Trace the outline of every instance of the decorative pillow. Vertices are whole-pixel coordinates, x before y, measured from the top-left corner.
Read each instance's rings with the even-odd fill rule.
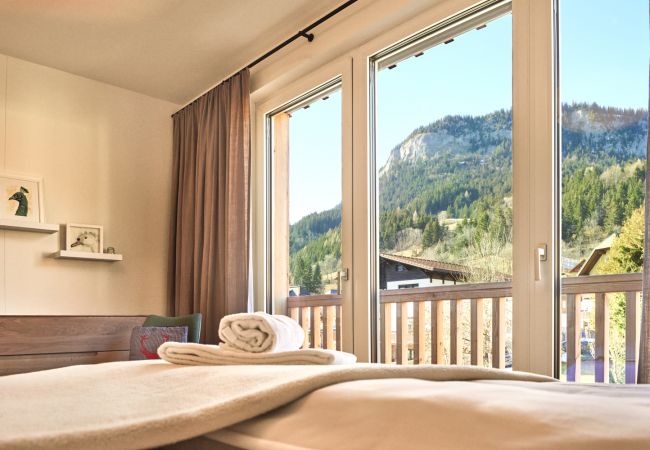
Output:
[[[169,317],[153,315],[148,316],[142,326],[167,327],[171,327],[186,326],[188,329],[188,342],[199,343],[200,337],[202,316],[200,313],[175,317]]]
[[[157,353],[158,347],[163,343],[168,341],[177,342],[187,342],[188,327],[135,327],[132,331],[130,342],[130,360],[160,359]]]

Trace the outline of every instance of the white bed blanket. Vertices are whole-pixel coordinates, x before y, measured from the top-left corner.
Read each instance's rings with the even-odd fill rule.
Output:
[[[207,435],[218,442],[252,450],[327,449],[355,450],[434,449],[564,449],[569,450],[650,449],[650,386],[581,385],[562,383],[536,383],[509,381],[446,382],[438,383],[415,379],[382,379],[353,381],[325,387],[273,412]]]
[[[416,378],[435,381],[500,379],[504,380],[547,381],[552,379],[530,374],[457,366],[415,366],[405,367],[363,364],[347,365],[258,366],[183,366],[159,361],[133,361],[69,367],[46,371],[0,377],[0,448],[23,449],[113,449],[154,447],[194,437],[247,420],[289,403],[317,389],[341,382],[367,379]],[[529,406],[510,398],[524,410]]]
[[[288,365],[322,364],[326,365],[347,364],[354,364],[356,360],[356,355],[340,351],[320,349],[306,349],[278,352],[252,353],[240,351],[233,351],[222,346],[192,343],[165,342],[158,349],[158,355],[164,360],[174,364],[195,365],[261,365],[265,364]]]

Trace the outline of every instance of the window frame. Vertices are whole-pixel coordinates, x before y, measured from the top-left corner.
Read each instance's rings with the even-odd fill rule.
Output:
[[[266,296],[266,180],[265,175],[267,162],[264,150],[265,113],[305,92],[332,73],[343,74],[344,88],[343,130],[351,182],[344,189],[351,197],[348,228],[354,237],[350,244],[350,278],[348,285],[352,300],[344,307],[344,332],[344,348],[355,353],[360,361],[377,361],[377,316],[371,309],[375,303],[377,285],[372,267],[376,241],[371,239],[377,226],[373,209],[373,187],[374,162],[370,151],[372,143],[371,120],[373,88],[370,82],[370,57],[464,11],[486,3],[473,0],[444,0],[427,7],[410,5],[407,0],[378,0],[374,7],[361,9],[322,32],[322,39],[277,59],[272,65],[255,70],[251,78],[255,132],[253,138],[253,207],[252,211],[253,255],[253,288],[256,308],[263,308]],[[557,359],[555,304],[557,300],[557,252],[556,219],[553,203],[557,188],[554,176],[555,153],[556,90],[554,44],[554,0],[512,0],[513,34],[513,173],[514,209],[513,298],[513,337],[514,369],[553,375]],[[542,280],[534,281],[536,246],[540,243],[548,244],[548,261],[541,266]],[[385,14],[394,14],[397,20],[380,21]]]
[[[371,225],[370,232],[370,238],[372,242],[369,265],[371,272],[370,310],[371,322],[370,333],[374,338],[370,343],[370,352],[373,362],[379,362],[378,348],[381,337],[379,333],[381,318],[379,312],[379,284],[377,276],[379,269],[379,224],[378,201],[379,193],[376,160],[376,91],[377,87],[376,78],[378,71],[404,60],[418,52],[427,50],[443,43],[447,40],[473,30],[479,25],[491,22],[507,14],[512,14],[512,0],[485,0],[468,8],[458,11],[453,15],[435,23],[426,28],[391,45],[367,57],[368,63],[369,104],[368,111],[369,156],[373,168],[369,175],[370,199],[371,205],[369,209]]]
[[[273,174],[272,115],[298,108],[312,99],[335,88],[341,88],[342,125],[342,192],[343,196],[342,215],[342,230],[351,230],[351,201],[344,201],[351,191],[350,181],[351,139],[351,61],[349,57],[342,57],[285,86],[274,94],[255,102],[251,112],[255,120],[255,140],[253,146],[257,161],[262,163],[255,166],[252,171],[255,177],[253,184],[254,196],[253,202],[256,206],[252,210],[253,235],[252,264],[252,274],[254,297],[254,309],[266,311],[270,313],[285,313],[287,296],[274,291],[273,282],[273,239],[274,235],[273,214],[273,201],[274,189]],[[352,330],[352,293],[350,289],[344,289],[342,328]],[[351,267],[352,255],[352,232],[342,232],[342,263],[343,267]],[[343,333],[342,349],[353,353],[352,333]]]

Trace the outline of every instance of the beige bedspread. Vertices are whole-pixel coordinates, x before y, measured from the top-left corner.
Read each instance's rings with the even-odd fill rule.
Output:
[[[405,449],[568,449],[576,450],[613,449],[650,449],[650,386],[579,385],[563,383],[535,383],[511,381],[453,381],[437,383],[414,379],[384,379],[347,382],[322,388],[276,411],[207,435],[220,442],[251,450],[339,449],[365,449],[382,450]]]
[[[160,361],[131,361],[85,366],[76,366],[40,372],[0,377],[0,448],[23,449],[49,448],[108,449],[153,447],[198,436],[252,418],[293,401],[319,388],[340,382],[369,379],[412,378],[435,381],[500,379],[507,380],[549,381],[549,378],[534,375],[468,367],[444,366],[418,366],[404,367],[360,364],[348,366],[181,366]],[[527,404],[512,397],[510,410],[530,408]],[[474,421],[468,418],[466,425],[469,433]]]

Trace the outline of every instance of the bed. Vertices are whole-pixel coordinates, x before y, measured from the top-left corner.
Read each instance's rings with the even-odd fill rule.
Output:
[[[624,448],[650,448],[650,387],[638,386],[582,385],[561,383],[539,375],[463,366],[401,366],[362,364],[343,366],[183,366],[160,361],[116,361],[97,364],[79,365],[0,377],[0,448],[22,449],[45,448],[115,449],[119,448],[214,449],[250,448],[259,449],[338,448],[344,449],[447,448],[569,448],[573,449]]]
[[[648,437],[648,401],[637,396],[648,396],[648,389],[613,386],[581,386],[553,383],[510,382],[505,381],[437,382],[407,378],[358,381],[337,384],[320,389],[278,410],[209,434],[205,438],[242,448],[263,449],[313,448],[398,449],[436,448],[449,449],[493,448],[596,449],[650,448]]]
[[[0,377],[0,448],[24,449],[43,448],[113,449],[118,448],[217,448],[285,449],[308,448],[563,448],[650,448],[650,389],[644,386],[581,386],[549,381],[544,377],[529,374],[459,366],[416,366],[404,367],[364,364],[341,366],[179,366],[160,361],[126,361],[69,367]]]

